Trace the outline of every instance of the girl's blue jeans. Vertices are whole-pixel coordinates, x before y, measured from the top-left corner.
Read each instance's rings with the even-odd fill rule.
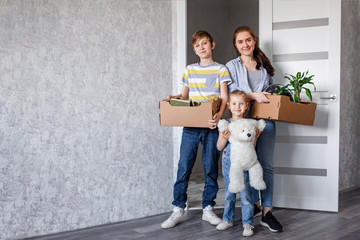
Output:
[[[180,158],[178,164],[177,179],[174,185],[174,190],[173,194],[174,199],[172,204],[182,208],[186,207],[188,182],[196,159],[197,151],[200,141],[203,145],[202,154],[202,159],[205,178],[205,183],[203,193],[202,207],[204,208],[209,205],[214,206],[216,197],[218,190],[217,177],[218,179],[218,162],[220,154],[216,146],[218,138],[218,130],[216,129],[212,130],[208,128],[194,128],[184,127],[183,130],[180,151]]]
[[[224,207],[223,220],[229,222],[233,222],[235,213],[236,193],[231,193],[227,190],[230,182],[229,177],[230,164],[231,166],[229,154],[227,151],[223,151],[222,168],[223,178],[225,186],[225,192],[224,196],[225,198]],[[244,179],[245,189],[240,192],[241,207],[242,213],[242,224],[252,224],[253,222],[254,203],[252,200],[252,192],[251,188],[249,184],[249,178],[248,171],[244,171]]]
[[[272,207],[273,196],[274,178],[273,158],[276,138],[276,130],[275,121],[265,120],[266,124],[266,127],[257,140],[256,149],[258,159],[263,169],[263,177],[266,184],[266,189],[259,191],[252,188],[252,193],[254,202],[258,202],[260,199],[262,207]]]

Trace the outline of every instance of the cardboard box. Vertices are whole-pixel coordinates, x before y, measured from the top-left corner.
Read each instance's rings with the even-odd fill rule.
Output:
[[[208,120],[211,120],[214,114],[220,110],[221,102],[221,98],[217,98],[209,101],[201,103],[199,106],[171,106],[170,102],[164,101],[159,101],[160,115],[160,126],[176,126],[193,127],[197,127],[208,128],[209,126]]]
[[[309,125],[313,125],[315,117],[316,103],[310,102],[302,103],[298,103],[292,102],[288,96],[278,95],[268,95],[269,103],[262,103],[254,102],[251,116],[254,118],[259,118],[279,121],[300,124]]]

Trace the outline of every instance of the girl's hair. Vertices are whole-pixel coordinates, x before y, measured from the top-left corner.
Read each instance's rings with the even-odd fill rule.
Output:
[[[200,39],[204,37],[207,37],[211,45],[214,41],[214,40],[212,36],[207,32],[203,30],[202,30],[195,32],[192,36],[192,45],[196,45],[194,44]]]
[[[240,90],[235,90],[229,94],[228,102],[230,102],[231,97],[234,96],[239,96],[244,97],[245,101],[248,102],[248,99],[245,93],[246,92],[244,92]]]
[[[247,32],[252,36],[255,41],[255,47],[253,52],[253,56],[257,63],[256,69],[260,69],[261,64],[264,67],[270,75],[271,76],[273,76],[275,71],[269,60],[265,54],[259,47],[259,40],[257,36],[252,30],[252,29],[246,26],[240,26],[234,31],[233,38],[233,44],[238,55],[239,56],[241,55],[239,51],[237,50],[236,45],[236,38],[237,34],[243,32]]]
[[[232,96],[236,96],[243,97],[246,102],[248,102],[248,99],[245,93],[246,92],[244,92],[240,90],[235,90],[229,94],[228,100],[229,104]],[[248,116],[249,104],[248,107],[244,113],[243,116],[245,119]],[[232,118],[232,114],[230,110],[229,113]]]

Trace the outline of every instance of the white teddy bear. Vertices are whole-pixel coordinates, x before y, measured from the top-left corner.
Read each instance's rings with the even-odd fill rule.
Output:
[[[242,119],[236,120],[230,123],[227,120],[221,119],[218,124],[218,128],[220,132],[229,129],[231,135],[228,141],[231,143],[230,152],[230,157],[231,163],[229,175],[230,180],[229,187],[229,192],[236,193],[245,189],[243,171],[249,171],[250,185],[258,190],[262,190],[266,188],[266,184],[263,180],[263,170],[258,160],[254,145],[256,138],[257,129],[261,131],[265,128],[266,124],[264,120]]]

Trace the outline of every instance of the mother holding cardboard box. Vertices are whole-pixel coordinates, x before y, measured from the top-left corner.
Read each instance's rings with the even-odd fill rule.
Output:
[[[274,83],[273,74],[274,76],[274,69],[265,54],[260,50],[258,38],[252,30],[248,26],[237,27],[233,35],[233,44],[239,57],[230,61],[226,64],[233,82],[228,87],[230,93],[237,89],[245,92],[249,100],[253,100],[261,103],[269,101],[266,95],[271,93],[264,92],[267,87]],[[266,127],[260,136],[257,141],[256,148],[258,159],[262,166],[264,172],[263,177],[267,187],[265,190],[259,191],[252,188],[254,204],[254,217],[261,216],[260,224],[266,227],[273,232],[282,232],[282,226],[272,214],[273,187],[274,183],[273,157],[275,145],[276,132],[275,123],[266,119]]]

